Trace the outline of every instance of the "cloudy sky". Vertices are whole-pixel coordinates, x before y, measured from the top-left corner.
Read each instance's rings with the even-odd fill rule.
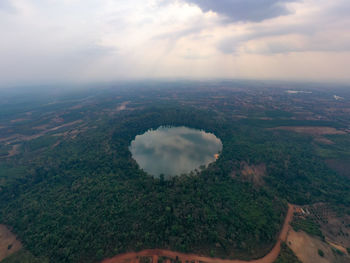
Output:
[[[0,0],[0,86],[29,83],[109,81],[121,79],[164,78],[241,78],[331,81],[350,82],[350,0],[345,0]]]

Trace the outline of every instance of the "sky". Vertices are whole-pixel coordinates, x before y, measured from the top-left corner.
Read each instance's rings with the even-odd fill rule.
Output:
[[[178,78],[201,79],[210,79],[214,78],[292,80],[350,82],[350,0],[344,0],[0,0],[0,86],[63,82],[82,82],[111,81],[129,79]]]

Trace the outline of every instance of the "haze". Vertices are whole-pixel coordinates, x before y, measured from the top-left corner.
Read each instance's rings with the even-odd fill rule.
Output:
[[[0,87],[38,83],[107,81],[123,79],[158,78],[191,78],[195,79],[222,78],[270,79],[350,82],[349,72],[350,62],[350,0],[225,0],[221,1],[209,0],[118,0],[0,0]]]

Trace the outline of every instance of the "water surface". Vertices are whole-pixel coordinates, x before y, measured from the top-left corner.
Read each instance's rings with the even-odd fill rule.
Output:
[[[161,127],[155,130],[150,130],[143,134],[138,136],[131,142],[130,149],[132,156],[143,170],[152,175],[157,176],[163,174],[167,177],[188,173],[197,169],[201,166],[206,166],[210,163],[215,161],[219,153],[222,149],[222,145],[221,140],[211,133],[207,133],[203,131],[184,127]]]

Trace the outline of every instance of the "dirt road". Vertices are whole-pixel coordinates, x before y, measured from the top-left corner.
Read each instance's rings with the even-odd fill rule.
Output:
[[[254,260],[249,261],[239,260],[232,260],[199,256],[194,254],[185,254],[166,250],[156,249],[145,250],[138,252],[134,252],[118,255],[114,257],[109,259],[105,259],[102,263],[121,263],[126,261],[138,263],[140,257],[153,257],[152,263],[157,263],[158,257],[164,257],[173,259],[177,259],[184,263],[187,261],[189,262],[193,261],[198,263],[199,261],[209,263],[261,263],[273,263],[277,258],[280,252],[281,242],[286,240],[289,229],[289,225],[292,219],[294,210],[294,206],[289,204],[289,207],[287,215],[285,219],[283,227],[280,233],[279,238],[277,242],[273,248],[267,255],[262,258]]]

